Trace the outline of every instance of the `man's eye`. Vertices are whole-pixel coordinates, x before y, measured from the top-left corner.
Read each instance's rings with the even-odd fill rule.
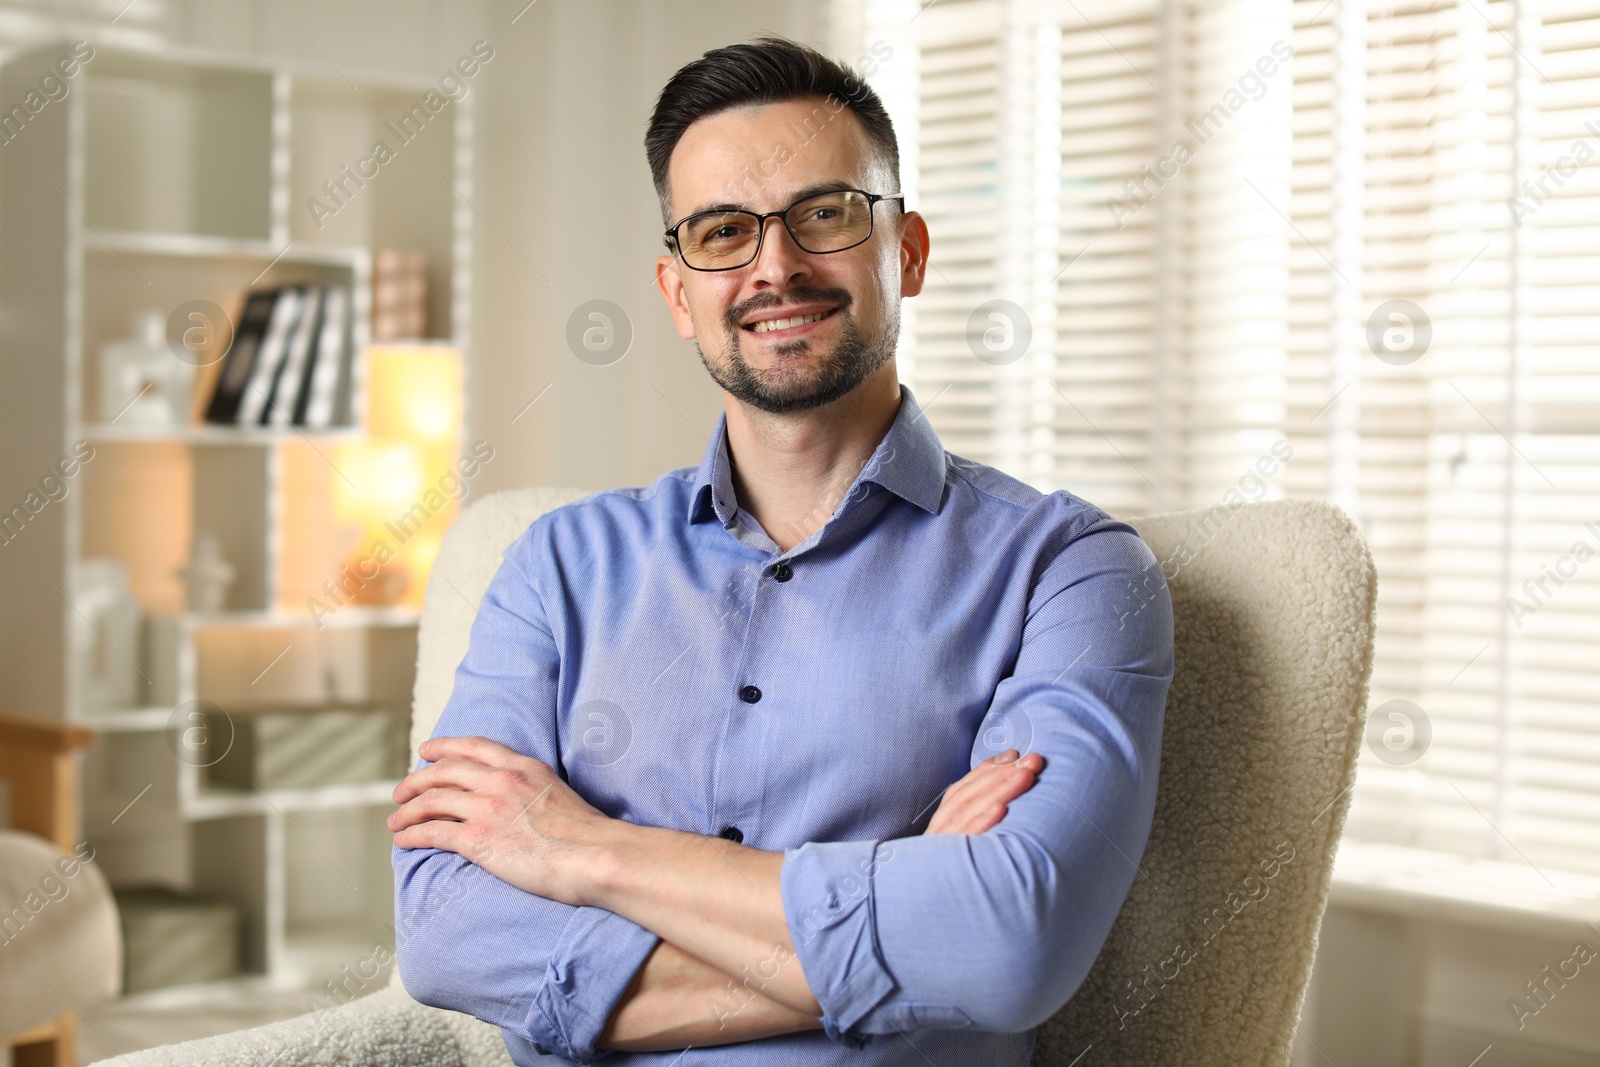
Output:
[[[723,243],[738,243],[748,238],[751,232],[748,228],[737,223],[726,223],[709,227],[696,237],[697,243],[704,245]]]

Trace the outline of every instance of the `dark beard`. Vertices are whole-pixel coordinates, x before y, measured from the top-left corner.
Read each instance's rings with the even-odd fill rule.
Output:
[[[849,309],[850,295],[842,289],[795,290],[789,303],[828,302],[838,305],[832,316],[840,319],[841,336],[835,347],[818,361],[819,370],[815,380],[802,380],[781,361],[764,378],[749,365],[742,351],[743,328],[737,323],[753,311],[783,306],[771,301],[755,301],[730,309],[728,323],[731,340],[724,369],[712,366],[696,340],[697,353],[710,376],[719,386],[744,404],[770,414],[794,413],[827,405],[849,394],[893,356],[899,331],[899,307],[895,303],[892,318],[876,346],[866,339]],[[780,357],[805,351],[819,343],[807,337],[771,347],[771,352]]]

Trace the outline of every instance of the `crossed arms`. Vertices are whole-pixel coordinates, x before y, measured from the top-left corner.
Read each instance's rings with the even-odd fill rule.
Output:
[[[1015,667],[996,687],[990,714],[1025,714],[1032,725],[1034,755],[1019,776],[996,766],[951,788],[945,831],[902,840],[816,843],[769,853],[716,838],[613,820],[586,803],[556,772],[554,716],[538,721],[524,709],[552,706],[559,658],[542,613],[513,602],[512,583],[527,582],[510,555],[486,594],[449,704],[422,756],[431,762],[395,791],[397,933],[401,976],[416,999],[483,1017],[528,1044],[588,1063],[609,1049],[654,1050],[727,1043],[822,1027],[837,1042],[858,1047],[876,1035],[930,1026],[1028,1030],[1055,1012],[1083,979],[1128,889],[1153,810],[1161,715],[1171,674],[1171,618],[1165,595],[1125,625],[1126,586],[1154,565],[1147,548],[1126,530],[1081,536],[1037,581]],[[973,830],[1009,795],[1004,821],[988,834]],[[926,916],[955,907],[962,921],[935,931]]]
[[[442,848],[464,855],[516,888],[575,906],[602,907],[657,932],[662,938],[633,979],[596,1043],[598,1048],[644,1051],[724,1044],[821,1027],[821,1009],[795,959],[779,886],[783,853],[756,850],[714,837],[640,827],[596,813],[545,765],[486,738],[432,738],[421,747],[429,766],[410,775],[394,792],[404,806],[389,820],[401,848]],[[925,834],[980,833],[1002,820],[1006,804],[1028,789],[1044,760],[1035,752],[1020,757],[1014,748],[985,761],[947,791]]]

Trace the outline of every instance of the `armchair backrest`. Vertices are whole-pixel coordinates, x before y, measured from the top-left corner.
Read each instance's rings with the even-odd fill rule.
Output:
[[[500,565],[503,551],[543,513],[591,494],[593,490],[539,487],[499,492],[485,496],[465,508],[445,536],[429,578],[418,636],[418,658],[414,689],[409,762],[414,763],[418,746],[431,735],[453,688],[455,672],[467,652],[472,624],[483,596]]]
[[[1377,579],[1366,543],[1344,513],[1330,504],[1287,500],[1132,519],[1168,575],[1175,622],[1175,675],[1166,710],[1161,775],[1153,829],[1130,893],[1092,970],[1066,1007],[1039,1029],[1033,1062],[1041,1067],[1065,1067],[1092,1045],[1081,1065],[1183,1063],[1189,1067],[1287,1066],[1313,957],[1363,733],[1372,648]]]

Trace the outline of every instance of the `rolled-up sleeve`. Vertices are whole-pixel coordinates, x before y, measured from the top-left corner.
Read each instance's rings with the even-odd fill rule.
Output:
[[[397,966],[408,993],[422,1003],[464,1012],[500,1027],[515,1062],[526,1065],[547,1051],[576,1063],[590,1063],[611,1053],[594,1047],[599,1034],[637,971],[660,939],[656,934],[603,908],[572,906],[523,892],[451,851],[394,849]],[[536,525],[509,547],[473,622],[468,651],[457,671],[453,690],[432,736],[486,736],[559,769],[555,704],[560,659],[533,579]]]
[[[1131,886],[1153,820],[1166,696],[1173,676],[1173,626],[1168,588],[1154,556],[1132,528],[1108,518],[1057,552],[1033,585],[1014,669],[998,684],[977,737],[1003,730],[1007,746],[1043,754],[1046,765],[1031,789],[1009,804],[1004,821],[983,834],[816,843],[786,850],[780,877],[783,906],[798,959],[822,1008],[824,1031],[838,1044],[858,1049],[877,1036],[922,1028],[1021,1032],[1041,1024],[1063,1006],[1087,975]],[[969,768],[994,752],[975,740]]]

